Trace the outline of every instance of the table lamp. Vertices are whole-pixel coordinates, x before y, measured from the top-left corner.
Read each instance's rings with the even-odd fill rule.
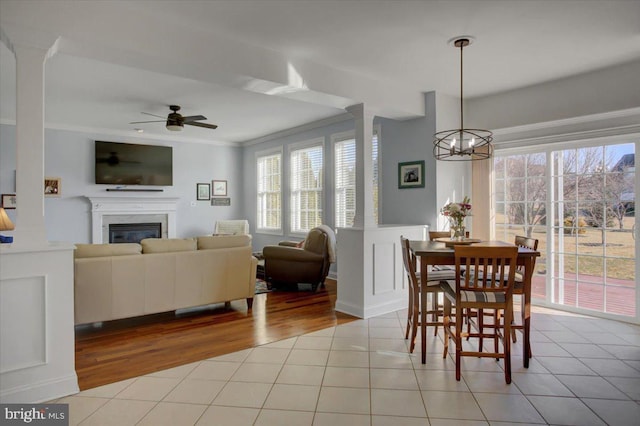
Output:
[[[15,229],[14,225],[9,218],[4,208],[0,207],[0,231],[11,230]],[[13,236],[4,236],[0,235],[0,243],[13,243]]]

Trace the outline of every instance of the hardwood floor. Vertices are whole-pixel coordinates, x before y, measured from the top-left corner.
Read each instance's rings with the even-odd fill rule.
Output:
[[[245,300],[233,301],[227,310],[222,303],[206,308],[176,315],[172,312],[104,323],[101,327],[87,326],[76,327],[75,337],[76,368],[80,389],[84,390],[114,382],[280,340],[352,321],[358,318],[335,312],[336,281],[327,279],[325,287],[319,288],[317,292],[303,291],[294,292],[278,291],[255,296],[252,310],[247,312]]]

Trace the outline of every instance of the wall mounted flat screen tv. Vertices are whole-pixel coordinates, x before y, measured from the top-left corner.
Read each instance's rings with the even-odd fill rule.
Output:
[[[164,146],[134,144],[99,141],[95,141],[95,184],[127,185],[172,186],[172,147]]]

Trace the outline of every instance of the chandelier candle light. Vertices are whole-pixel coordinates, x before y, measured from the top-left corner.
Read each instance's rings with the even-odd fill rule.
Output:
[[[442,214],[447,217],[450,223],[451,237],[452,240],[460,241],[464,240],[466,234],[465,231],[465,225],[464,221],[466,217],[471,215],[471,206],[469,197],[465,196],[462,202],[450,202],[441,209]]]
[[[463,48],[470,45],[474,38],[470,36],[462,36],[450,40],[456,48],[460,48],[460,129],[446,130],[435,133],[433,142],[434,146],[433,151],[434,156],[437,160],[454,161],[462,161],[481,160],[491,158],[493,149],[491,143],[493,139],[492,131],[480,129],[465,129],[463,123]]]

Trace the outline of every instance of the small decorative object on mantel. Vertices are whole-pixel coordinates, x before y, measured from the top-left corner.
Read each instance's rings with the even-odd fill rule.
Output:
[[[61,197],[61,178],[57,177],[45,177],[44,184],[44,193],[45,197]]]
[[[225,180],[213,180],[212,183],[212,196],[227,196],[227,181]]]
[[[464,221],[466,217],[471,215],[471,206],[469,197],[465,196],[462,202],[450,202],[441,209],[441,213],[448,218],[450,224],[451,236],[451,240],[459,241],[464,240],[466,234]]]
[[[210,196],[210,184],[206,183],[197,183],[197,200],[200,200],[209,201],[211,197]]]
[[[405,162],[398,164],[398,188],[402,189],[407,188],[425,188],[425,160],[421,161]]]

